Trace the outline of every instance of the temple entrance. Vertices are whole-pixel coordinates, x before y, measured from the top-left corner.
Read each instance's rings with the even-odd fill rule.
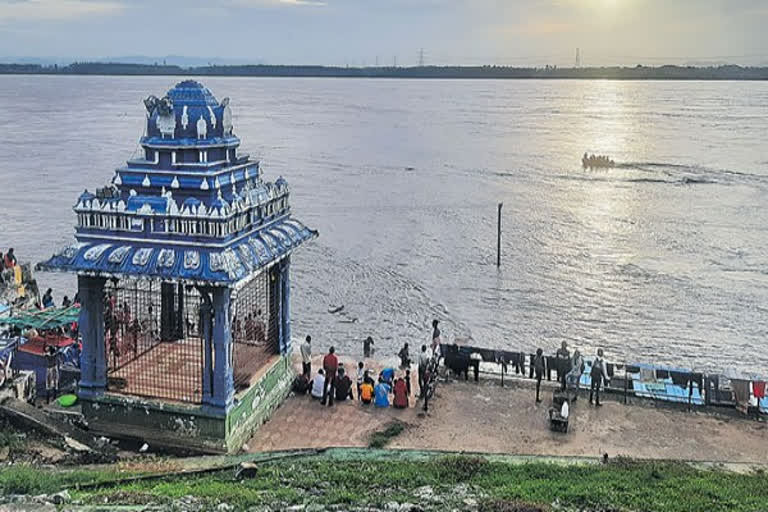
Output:
[[[280,289],[278,266],[274,266],[262,272],[237,292],[232,309],[232,338],[234,343],[233,358],[234,381],[235,391],[238,392],[249,387],[253,378],[270,359],[280,353],[279,341]]]
[[[108,377],[107,387],[109,391],[123,394],[198,404],[202,402],[203,338],[201,327],[201,317],[202,297],[195,287],[173,283],[131,279],[107,281],[104,292],[104,307],[105,343]]]

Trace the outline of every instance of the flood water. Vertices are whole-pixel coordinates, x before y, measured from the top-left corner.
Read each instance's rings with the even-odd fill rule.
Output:
[[[267,180],[283,175],[292,186],[293,215],[320,232],[320,238],[293,255],[293,338],[312,334],[318,350],[334,343],[343,354],[360,355],[362,338],[373,335],[380,357],[392,357],[401,343],[420,344],[430,338],[429,322],[439,317],[446,339],[469,338],[477,345],[525,350],[556,347],[563,339],[589,353],[602,346],[613,361],[663,362],[699,369],[734,367],[768,374],[768,143],[768,82],[499,81],[209,78],[203,81],[219,99],[231,96],[236,134],[243,140],[243,149],[262,160]],[[115,169],[132,156],[143,130],[145,112],[141,100],[149,94],[160,96],[178,80],[171,77],[78,77],[0,76],[0,218],[0,249],[13,245],[21,260],[41,261],[72,239],[75,216],[71,209],[80,192],[108,183]],[[582,170],[579,158],[586,151],[609,154],[620,166],[607,170]],[[57,301],[76,286],[72,276],[40,274],[41,286],[53,285]],[[503,201],[502,266],[496,268],[496,211]]]

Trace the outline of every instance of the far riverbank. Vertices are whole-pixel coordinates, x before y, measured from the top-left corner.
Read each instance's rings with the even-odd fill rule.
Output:
[[[489,65],[479,66],[416,66],[408,67],[388,66],[364,67],[305,65],[217,65],[190,67],[161,64],[145,64],[114,62],[76,62],[64,66],[15,63],[0,63],[0,74],[161,76],[276,77],[380,78],[413,79],[578,79],[643,80],[768,80],[768,67],[744,67],[736,65],[727,65],[704,67],[667,65],[663,66],[601,67],[560,68],[556,66],[532,67],[516,67]]]

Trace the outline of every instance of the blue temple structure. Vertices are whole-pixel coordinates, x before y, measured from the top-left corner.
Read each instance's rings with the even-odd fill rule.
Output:
[[[139,438],[171,446],[194,447],[213,452],[236,451],[251,432],[287,394],[293,376],[288,359],[290,351],[290,253],[318,234],[291,216],[288,183],[281,177],[271,183],[263,178],[259,162],[239,152],[240,139],[234,135],[232,113],[228,97],[219,102],[207,88],[195,81],[183,81],[161,98],[150,96],[144,102],[147,112],[146,132],[140,141],[140,154],[115,172],[110,185],[81,193],[74,207],[77,218],[75,242],[40,265],[41,269],[77,273],[81,306],[80,327],[82,342],[80,394],[84,414],[92,430],[108,435]]]

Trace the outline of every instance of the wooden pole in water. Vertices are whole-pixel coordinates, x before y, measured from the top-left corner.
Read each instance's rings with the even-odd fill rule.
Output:
[[[501,215],[503,203],[498,203],[498,211],[497,234],[497,267],[500,267],[501,261]]]

